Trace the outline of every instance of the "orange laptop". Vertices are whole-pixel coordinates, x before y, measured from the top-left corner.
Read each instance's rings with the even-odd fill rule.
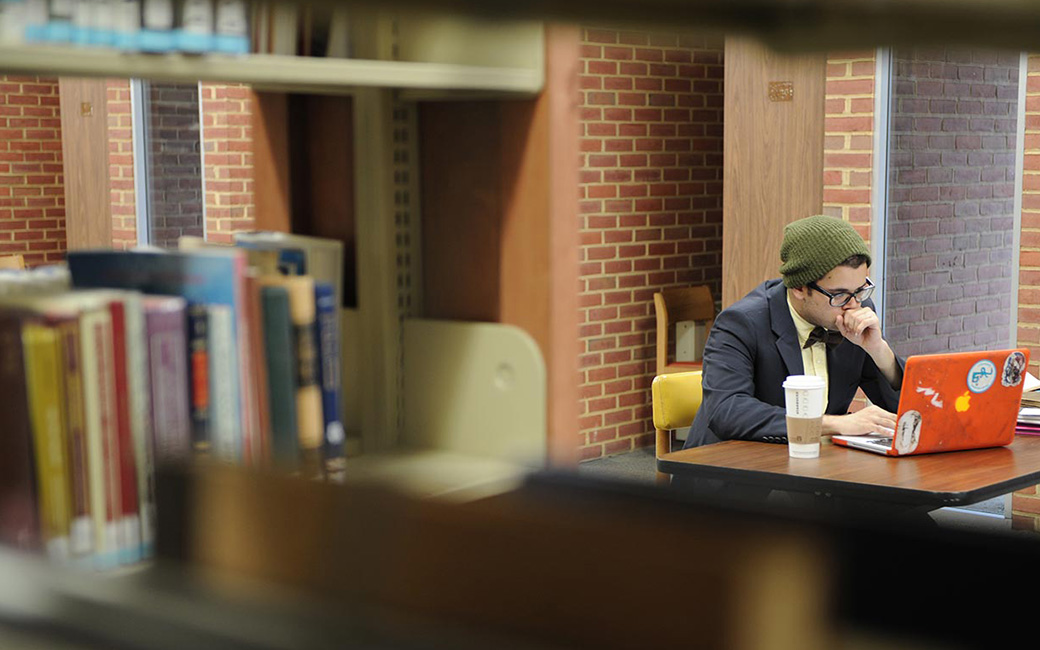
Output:
[[[1013,441],[1030,351],[1022,349],[912,356],[906,361],[895,431],[887,434],[873,434],[861,436],[832,436],[835,444],[892,456],[901,456],[1009,445]]]

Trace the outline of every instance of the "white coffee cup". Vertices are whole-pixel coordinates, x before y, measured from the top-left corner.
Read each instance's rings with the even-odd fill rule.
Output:
[[[825,394],[825,383],[821,377],[809,375],[791,375],[784,382],[787,423],[789,456],[796,458],[815,458],[819,457]]]

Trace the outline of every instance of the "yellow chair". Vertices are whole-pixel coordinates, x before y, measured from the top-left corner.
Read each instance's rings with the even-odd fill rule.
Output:
[[[656,458],[670,452],[673,437],[672,430],[690,426],[702,402],[702,371],[696,371],[662,374],[655,377],[652,383],[652,405],[654,425],[656,430]],[[668,483],[669,475],[657,471],[657,483]]]

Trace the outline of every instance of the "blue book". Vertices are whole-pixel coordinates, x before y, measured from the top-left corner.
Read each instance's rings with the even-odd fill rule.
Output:
[[[324,431],[323,452],[326,479],[336,481],[342,480],[345,467],[344,442],[345,436],[341,411],[341,379],[339,333],[339,312],[334,288],[330,283],[315,282],[316,326],[315,336],[318,346],[318,379],[322,397]]]

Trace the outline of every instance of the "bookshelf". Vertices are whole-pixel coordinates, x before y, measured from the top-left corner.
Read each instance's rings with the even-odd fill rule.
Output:
[[[55,47],[24,46],[20,47],[0,47],[0,68],[10,73],[96,77],[145,78],[169,81],[217,81],[246,83],[260,89],[321,94],[339,94],[363,87],[406,89],[422,97],[462,95],[534,96],[541,88],[543,81],[542,71],[533,67],[468,65],[452,63],[313,58],[255,54],[247,56],[166,54],[131,54],[112,51]]]
[[[131,53],[105,48],[33,44],[0,46],[0,67],[4,72],[85,77],[142,78],[170,81],[214,81],[247,83],[257,89],[316,94],[344,94],[358,88],[385,88],[409,92],[414,98],[516,96],[534,97],[542,88],[544,81],[544,33],[540,22],[531,20],[463,19],[443,13],[373,10],[361,7],[349,13],[352,58],[335,58],[256,54]]]
[[[356,303],[343,311],[345,423],[362,453],[352,461],[357,477],[401,480],[418,493],[459,495],[484,485],[512,485],[526,468],[574,462],[578,404],[577,113],[578,29],[545,26],[539,21],[462,18],[445,14],[371,12],[357,15],[353,27],[355,59],[336,60],[264,55],[133,54],[54,47],[0,47],[0,70],[23,73],[245,82],[255,90],[254,133],[257,228],[335,237],[351,244],[345,256],[353,259]],[[451,348],[484,364],[488,385],[466,383],[472,367],[426,353]],[[302,154],[320,179],[292,177]],[[427,368],[433,378],[428,384],[409,380],[416,368]],[[469,387],[448,397],[434,390],[455,384]],[[523,465],[515,464],[506,450],[523,447]],[[310,213],[302,220],[297,209],[302,195]],[[507,397],[493,409],[477,411],[491,402],[490,397]],[[406,331],[422,332],[408,347]],[[538,369],[515,377],[518,368]]]

